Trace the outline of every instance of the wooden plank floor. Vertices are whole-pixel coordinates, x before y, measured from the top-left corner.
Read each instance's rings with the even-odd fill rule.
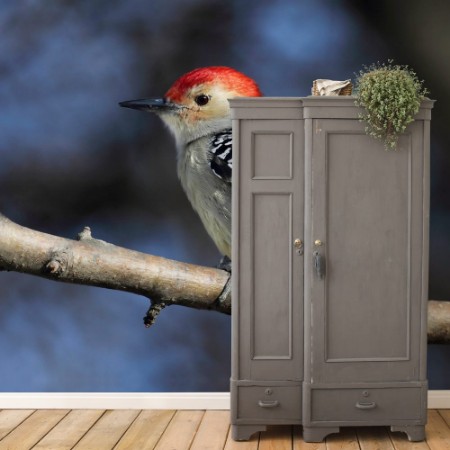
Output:
[[[269,427],[267,432],[255,434],[249,442],[235,442],[230,438],[229,411],[160,410],[3,410],[0,413],[0,450],[71,450],[227,450],[410,450],[450,450],[450,410],[429,410],[426,430],[427,438],[426,442],[410,443],[404,433],[391,433],[387,427],[359,428],[342,428],[341,433],[328,436],[325,442],[317,444],[303,443],[301,426],[281,426]]]

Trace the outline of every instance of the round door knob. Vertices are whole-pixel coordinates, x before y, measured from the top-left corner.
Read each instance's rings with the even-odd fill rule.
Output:
[[[322,246],[323,244],[323,242],[321,240],[317,239],[316,241],[315,239],[314,245],[317,246]]]
[[[303,244],[303,241],[300,239],[295,239],[294,241],[294,245],[296,248],[300,248]]]

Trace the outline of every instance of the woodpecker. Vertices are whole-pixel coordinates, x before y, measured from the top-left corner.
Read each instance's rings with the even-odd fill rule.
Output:
[[[175,137],[177,152],[177,173],[183,188],[192,206],[199,216],[207,231],[224,257],[222,267],[228,267],[231,256],[231,186],[232,164],[232,136],[230,110],[228,99],[236,97],[256,97],[262,95],[257,83],[247,76],[229,67],[216,66],[194,69],[177,79],[162,98],[141,99],[121,102],[120,106],[154,113],[160,117]]]

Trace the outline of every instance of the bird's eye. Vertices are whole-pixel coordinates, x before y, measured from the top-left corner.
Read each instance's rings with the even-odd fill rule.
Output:
[[[201,94],[195,97],[195,101],[199,106],[203,106],[205,105],[209,102],[209,98],[208,96],[204,94]]]

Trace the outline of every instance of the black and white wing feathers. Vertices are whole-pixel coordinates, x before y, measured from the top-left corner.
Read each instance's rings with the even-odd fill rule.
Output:
[[[211,153],[210,166],[215,175],[228,183],[231,183],[232,173],[232,129],[227,129],[213,136],[211,144]]]

